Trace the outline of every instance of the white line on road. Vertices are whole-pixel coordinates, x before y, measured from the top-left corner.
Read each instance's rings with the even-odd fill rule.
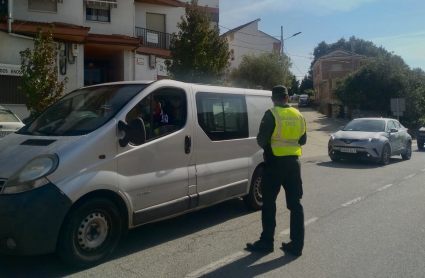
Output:
[[[308,220],[303,224],[306,226],[317,221],[319,219],[317,218],[312,218]],[[289,227],[288,229],[286,229],[279,234],[279,236],[289,235],[290,231]]]
[[[425,172],[425,169],[424,169],[422,170],[421,171],[421,172]]]
[[[188,278],[197,278],[209,273],[223,266],[231,263],[242,257],[243,257],[249,254],[250,253],[241,251],[236,253],[235,253],[228,256],[210,264],[191,273],[186,275],[185,277]]]
[[[413,174],[412,174],[408,176],[404,177],[405,180],[406,178],[406,180],[416,175],[416,173],[415,173]]]
[[[364,199],[364,197],[359,197],[346,203],[342,205],[342,207],[346,207],[355,203]]]
[[[382,191],[392,186],[394,184],[390,184],[386,185],[376,190],[378,191]]]

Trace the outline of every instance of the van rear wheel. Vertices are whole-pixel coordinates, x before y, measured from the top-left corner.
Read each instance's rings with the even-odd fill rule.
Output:
[[[247,207],[254,210],[259,210],[261,209],[263,204],[262,197],[262,193],[261,184],[263,173],[263,168],[261,167],[254,172],[251,182],[251,184],[249,194],[244,197],[243,199]]]
[[[94,199],[81,204],[75,209],[71,211],[64,221],[58,241],[57,250],[60,257],[66,262],[78,267],[85,268],[94,266],[104,261],[114,250],[120,238],[122,229],[120,212],[114,203],[105,199]]]

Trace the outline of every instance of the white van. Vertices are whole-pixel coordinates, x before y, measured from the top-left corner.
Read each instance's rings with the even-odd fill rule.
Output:
[[[129,229],[148,223],[172,217],[203,208],[232,198],[243,197],[247,205],[255,210],[262,207],[261,183],[263,160],[263,152],[257,144],[256,137],[262,116],[266,110],[272,107],[271,92],[265,91],[197,85],[168,80],[154,82],[125,82],[105,84],[80,89],[70,93],[47,109],[43,114],[20,130],[0,140],[0,254],[32,255],[57,251],[66,261],[78,266],[86,267],[99,263],[112,253],[122,233]]]

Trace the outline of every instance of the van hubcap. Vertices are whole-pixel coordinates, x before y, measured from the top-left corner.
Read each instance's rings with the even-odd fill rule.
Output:
[[[100,247],[104,243],[106,238],[108,234],[109,226],[108,228],[108,223],[104,214],[96,212],[97,213],[92,213],[85,217],[81,223],[78,230],[78,241],[79,245],[83,250],[88,251],[92,251]]]
[[[261,182],[262,178],[261,177],[257,178],[257,179],[254,184],[254,193],[256,201],[260,203],[262,202],[262,195]]]

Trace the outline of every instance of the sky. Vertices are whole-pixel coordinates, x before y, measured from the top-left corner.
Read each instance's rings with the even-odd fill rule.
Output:
[[[280,38],[281,26],[283,26],[283,37],[286,38],[298,32],[303,33],[284,41],[284,45],[292,60],[293,64],[291,70],[300,80],[307,73],[312,59],[297,56],[311,57],[315,46],[320,42],[333,43],[343,37],[348,40],[352,36],[362,39],[371,41],[378,46],[383,46],[386,50],[402,57],[411,68],[421,68],[425,71],[425,0],[220,0],[220,17],[221,33],[228,30],[222,27],[233,28],[260,18],[259,29],[268,34]]]

